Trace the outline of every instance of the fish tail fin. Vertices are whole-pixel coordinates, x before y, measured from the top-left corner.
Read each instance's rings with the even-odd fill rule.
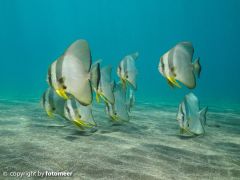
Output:
[[[99,69],[100,64],[98,62],[98,64],[94,66],[90,72],[91,76],[90,75],[90,80],[94,87],[97,88],[98,88],[99,83],[101,75],[100,74],[100,67]]]
[[[203,126],[207,125],[206,124],[206,115],[208,108],[208,106],[204,108],[199,112],[200,114],[200,119],[202,123]]]
[[[200,76],[201,68],[202,70],[200,63],[199,64],[200,57],[198,58],[192,63],[193,69],[194,72],[197,77],[199,78]]]
[[[137,71],[137,74],[139,77],[141,81],[141,77],[138,72],[139,72],[140,68],[140,66]]]

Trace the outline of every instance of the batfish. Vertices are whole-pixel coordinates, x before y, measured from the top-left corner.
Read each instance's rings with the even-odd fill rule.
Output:
[[[191,64],[194,51],[194,49],[191,42],[189,41],[185,41],[179,43],[174,47],[162,56],[160,60],[158,69],[161,74],[165,77],[166,77],[167,82],[172,89],[176,89],[175,88],[173,84],[181,88],[181,86],[175,81],[178,80],[184,84],[188,89],[194,89],[196,85],[196,82],[195,77],[193,73],[193,71],[198,78],[200,77],[201,67],[199,63],[200,58],[198,58],[192,63]]]

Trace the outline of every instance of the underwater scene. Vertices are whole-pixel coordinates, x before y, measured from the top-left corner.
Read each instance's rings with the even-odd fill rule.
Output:
[[[188,0],[123,0],[119,1],[107,0],[98,1],[94,0],[10,0],[0,2],[0,46],[2,68],[0,72],[1,81],[0,100],[0,180],[23,179],[36,179],[113,180],[240,180],[240,49],[240,1],[232,0],[200,0],[196,1]]]

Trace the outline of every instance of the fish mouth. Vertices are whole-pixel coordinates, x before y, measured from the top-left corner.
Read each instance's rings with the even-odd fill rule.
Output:
[[[123,121],[115,116],[110,116],[110,119],[114,122],[116,122],[116,120],[121,122]]]

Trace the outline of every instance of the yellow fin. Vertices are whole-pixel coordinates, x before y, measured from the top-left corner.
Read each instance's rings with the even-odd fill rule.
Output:
[[[127,87],[125,82],[121,77],[121,82],[122,84],[125,89],[126,91],[127,89]]]
[[[174,91],[175,88],[172,82],[167,78],[166,79],[168,84]]]
[[[100,104],[99,95],[100,94],[96,93],[96,98],[98,103]]]
[[[184,130],[185,130],[190,134],[195,137],[197,136],[194,135],[185,128]]]
[[[114,116],[112,116],[114,119],[119,121],[121,122],[123,121],[118,118]]]
[[[117,122],[116,121],[111,115],[110,118],[113,122]]]
[[[100,95],[104,101],[107,101],[105,102],[109,103],[105,97],[102,97],[104,96],[100,94]]]
[[[181,129],[180,127],[180,133],[183,134],[184,133],[184,129]]]
[[[71,100],[71,98],[67,96],[65,92],[62,90],[57,90],[55,91],[59,94],[58,95],[65,99],[67,99]]]
[[[84,130],[84,129],[81,125],[76,122],[73,121],[73,122],[75,125],[75,127],[76,125],[79,129]]]
[[[168,77],[166,78],[168,79],[174,84],[180,88],[182,88],[176,81],[174,78]]]
[[[92,127],[84,123],[80,120],[73,120],[73,122],[75,122],[79,124],[87,127]]]
[[[52,119],[56,119],[55,118],[52,113],[51,111],[46,111],[49,117],[51,117]]]

